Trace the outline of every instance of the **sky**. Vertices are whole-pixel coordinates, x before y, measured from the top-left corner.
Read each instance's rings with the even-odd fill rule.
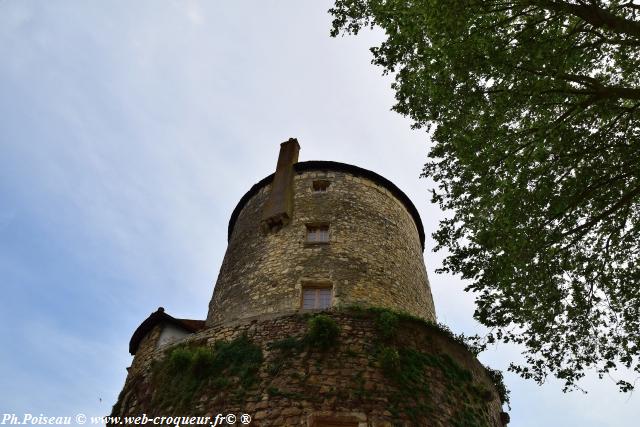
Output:
[[[269,1],[70,1],[0,0],[0,288],[4,294],[0,301],[0,414],[107,415],[122,386],[131,360],[127,345],[135,328],[161,305],[174,317],[204,319],[225,250],[228,219],[238,200],[253,184],[274,171],[280,142],[294,136],[301,144],[300,160],[329,160],[353,164],[374,171],[391,180],[410,197],[420,212],[427,236],[425,258],[439,320],[458,332],[483,334],[483,327],[473,320],[473,295],[464,292],[465,282],[453,276],[434,273],[446,254],[431,252],[435,242],[430,238],[443,214],[429,199],[430,180],[419,178],[431,142],[424,131],[410,129],[410,121],[389,110],[395,102],[390,77],[371,64],[370,47],[380,42],[382,33],[366,31],[357,37],[329,38],[331,2]],[[592,427],[633,425],[640,414],[640,395],[618,394],[614,375],[599,381],[592,373],[581,384],[589,393],[561,393],[561,383],[551,379],[541,386],[505,372],[505,382],[511,390],[511,426],[571,426]],[[480,355],[482,363],[504,370],[510,361],[522,360],[517,347],[500,345]]]

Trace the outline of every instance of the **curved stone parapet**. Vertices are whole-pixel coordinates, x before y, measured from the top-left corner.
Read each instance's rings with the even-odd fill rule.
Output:
[[[313,426],[329,425],[389,427],[394,426],[446,427],[453,426],[503,427],[504,423],[499,390],[485,369],[465,346],[434,325],[397,316],[394,322],[388,322],[395,315],[383,310],[335,311],[322,313],[323,324],[337,327],[337,332],[330,343],[314,341],[311,332],[314,317],[297,314],[287,315],[229,326],[219,325],[194,333],[177,345],[158,349],[153,339],[160,331],[151,334],[143,341],[130,369],[125,386],[112,412],[112,416],[189,416],[214,418],[218,414],[249,415],[256,426]],[[379,321],[382,314],[387,322]]]

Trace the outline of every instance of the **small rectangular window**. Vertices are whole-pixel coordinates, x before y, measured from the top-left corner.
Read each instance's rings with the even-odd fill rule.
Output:
[[[320,421],[312,426],[316,427],[358,427],[359,423],[357,422],[346,422],[330,420],[326,420],[328,421]]]
[[[315,287],[311,286],[309,287],[303,287],[303,294],[302,309],[323,309],[331,307],[332,297],[332,287]]]
[[[327,191],[330,184],[330,182],[325,180],[315,180],[317,181],[313,181],[312,188],[314,192],[325,192]]]
[[[330,420],[328,421],[319,421],[317,424],[313,424],[314,427],[358,427],[358,421],[350,422],[336,421]]]
[[[361,425],[357,418],[352,416],[332,416],[320,415],[312,414],[309,418],[309,427],[357,427]]]
[[[307,226],[307,242],[314,243],[323,243],[329,242],[329,225],[321,225],[319,226]]]

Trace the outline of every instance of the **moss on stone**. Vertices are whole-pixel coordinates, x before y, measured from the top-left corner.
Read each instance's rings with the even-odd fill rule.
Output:
[[[208,346],[194,346],[180,345],[169,350],[165,358],[154,365],[151,380],[154,385],[153,406],[159,409],[166,409],[171,408],[175,410],[192,409],[190,405],[194,396],[199,395],[206,389],[216,392],[234,388],[232,396],[237,399],[244,397],[244,391],[252,386],[256,380],[256,375],[263,361],[262,350],[248,339],[246,335],[241,336],[229,342],[217,341],[212,348]]]
[[[336,344],[338,340],[340,332],[340,328],[336,321],[330,316],[323,314],[319,314],[308,320],[308,330],[306,336],[306,341],[308,345],[322,350],[326,350]]]
[[[453,427],[489,427],[490,425],[486,420],[483,414],[476,409],[465,406],[466,407],[456,413],[451,421]]]
[[[398,352],[395,348],[391,347],[382,346],[379,350],[378,355],[378,359],[382,368],[384,372],[391,375],[395,375],[399,372],[400,368],[400,357]]]
[[[415,322],[438,332],[462,346],[476,357],[485,347],[477,345],[478,339],[477,335],[468,337],[463,334],[456,334],[451,331],[449,327],[443,324],[431,322],[404,312],[391,310],[387,308],[355,305],[338,306],[338,310],[349,313],[355,317],[359,318],[363,318],[369,315],[375,316],[377,329],[381,338],[385,341],[392,341],[397,331],[398,323],[402,320]],[[494,385],[497,391],[501,403],[509,404],[509,391],[504,383],[503,376],[501,371],[485,367],[487,375]]]
[[[390,410],[394,416],[407,416],[417,425],[433,411],[433,399],[429,385],[434,381],[429,376],[429,370],[438,371],[446,381],[444,400],[451,400],[454,394],[463,406],[450,421],[456,426],[480,427],[489,425],[485,409],[486,402],[483,398],[487,391],[475,384],[470,371],[460,366],[447,354],[430,354],[400,345],[396,335],[401,320],[415,322],[437,331],[471,351],[463,336],[453,334],[446,326],[436,324],[408,315],[383,308],[371,307],[342,307],[347,311],[361,318],[366,316],[362,313],[369,313],[374,317],[378,336],[376,360],[386,376],[394,381],[398,390],[389,396]]]
[[[501,403],[506,403],[509,407],[510,400],[509,396],[510,392],[504,383],[503,373],[499,370],[493,369],[485,366],[486,373],[492,381],[498,393]]]
[[[391,340],[395,336],[397,329],[399,321],[398,315],[393,312],[388,310],[384,310],[379,313],[376,319],[376,325],[379,332],[382,338],[386,340]]]
[[[347,348],[345,351],[345,355],[349,357],[356,357],[361,353],[359,353],[355,350],[351,348]]]
[[[379,361],[384,373],[396,383],[398,391],[390,396],[390,404],[391,412],[396,416],[405,414],[417,425],[433,411],[431,391],[429,385],[433,380],[429,380],[427,370],[431,368],[439,371],[446,380],[445,399],[451,399],[454,394],[462,406],[451,421],[455,426],[478,427],[490,425],[478,387],[474,385],[471,373],[457,364],[452,358],[445,354],[426,354],[410,348],[403,348],[397,349],[391,347],[381,346],[378,353]]]
[[[340,405],[353,410],[391,412],[381,418],[402,420],[405,425],[429,425],[437,420],[441,425],[478,427],[492,424],[488,421],[497,418],[496,391],[482,375],[475,382],[470,370],[483,374],[474,363],[468,364],[466,351],[449,343],[449,339],[397,314],[386,309],[363,309],[356,312],[335,312],[311,313],[306,317],[292,316],[275,324],[268,322],[268,333],[256,326],[255,337],[268,352],[267,360],[262,361],[262,351],[244,335],[232,341],[217,341],[212,345],[183,344],[172,348],[148,371],[140,371],[143,375],[135,381],[131,378],[122,397],[123,414],[143,411],[203,413],[212,407],[226,407],[238,412],[245,407],[252,408],[265,399],[269,401],[269,408],[285,408],[293,401],[302,401],[315,410],[333,410]],[[202,339],[212,341],[230,333],[224,330]],[[452,356],[433,352],[440,348]],[[249,357],[253,353],[260,357]]]
[[[279,350],[283,353],[288,354],[294,353],[300,350],[304,347],[304,338],[288,337],[283,339],[272,342],[268,344],[268,349],[274,349]]]
[[[484,348],[475,344],[478,340],[478,336],[467,336],[463,334],[454,334],[449,327],[440,323],[435,323],[413,315],[403,311],[398,311],[382,307],[353,305],[343,305],[336,308],[340,311],[348,313],[356,317],[362,318],[370,315],[375,317],[379,332],[387,339],[393,335],[397,329],[397,322],[402,320],[414,322],[420,324],[429,329],[434,330],[462,346],[476,357]]]

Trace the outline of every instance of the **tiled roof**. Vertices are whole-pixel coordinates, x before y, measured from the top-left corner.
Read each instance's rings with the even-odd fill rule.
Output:
[[[132,335],[129,345],[129,351],[133,356],[136,353],[141,342],[144,338],[155,326],[164,322],[174,325],[183,329],[188,332],[197,332],[205,327],[205,320],[183,319],[175,318],[169,315],[165,312],[163,307],[159,307],[157,311],[153,312],[150,316],[141,323]]]

